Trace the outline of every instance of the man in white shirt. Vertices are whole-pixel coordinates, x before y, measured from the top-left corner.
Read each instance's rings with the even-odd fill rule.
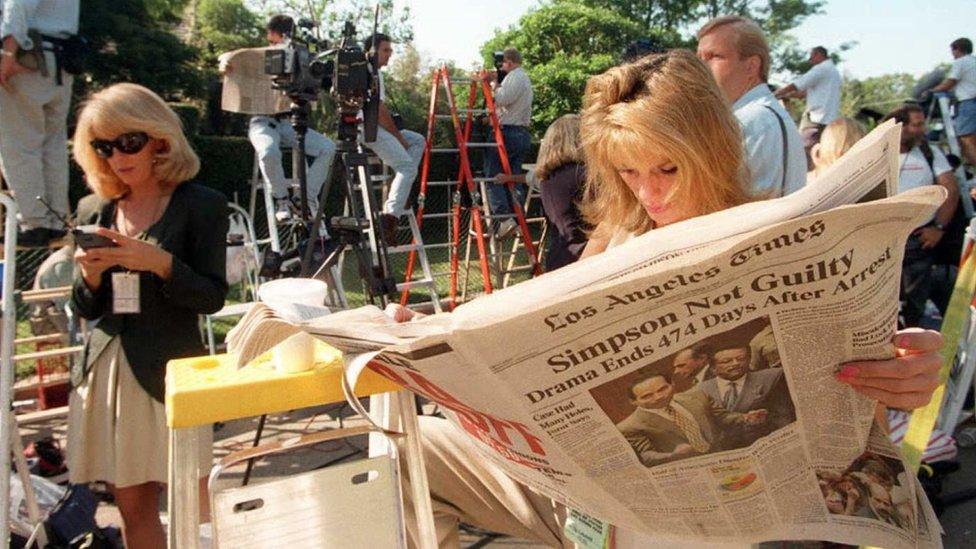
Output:
[[[915,188],[938,184],[947,190],[948,196],[944,203],[938,208],[933,219],[915,230],[907,241],[903,265],[901,285],[902,298],[905,303],[902,313],[907,327],[918,326],[923,316],[931,285],[931,274],[934,255],[933,250],[942,238],[959,202],[958,189],[949,163],[937,147],[932,147],[924,140],[926,115],[920,106],[908,103],[889,113],[886,119],[894,119],[902,124],[900,155],[899,193]]]
[[[400,216],[406,213],[406,204],[426,147],[426,138],[421,134],[408,130],[397,128],[395,121],[386,104],[385,87],[382,73],[378,71],[380,103],[377,135],[375,141],[365,143],[395,174],[380,218],[385,240],[389,245],[395,245],[397,224]],[[373,56],[377,70],[387,65],[393,53],[392,40],[388,35],[377,33],[366,40],[364,49]]]
[[[522,163],[531,146],[531,135],[529,129],[532,111],[533,89],[527,73],[522,67],[522,56],[516,48],[506,48],[503,53],[502,69],[506,74],[502,81],[498,83],[497,72],[482,70],[478,76],[489,81],[493,89],[493,97],[512,175],[523,174]],[[496,237],[503,239],[513,235],[518,226],[514,220],[512,200],[517,200],[519,204],[524,204],[527,188],[525,183],[514,183],[514,198],[508,193],[507,186],[497,182],[488,182],[488,200],[492,216],[502,221],[496,228]],[[484,167],[485,177],[492,178],[504,171],[496,148],[488,148],[485,153]],[[488,138],[492,143],[495,139],[493,132]]]
[[[22,229],[18,236],[18,244],[25,246],[45,246],[66,234],[61,220],[69,214],[67,134],[66,120],[69,109],[73,79],[56,56],[54,44],[77,34],[79,18],[79,0],[8,0],[3,3],[0,24],[2,47],[0,62],[0,161],[6,181],[15,194]],[[53,211],[37,200],[39,195]]]
[[[825,127],[840,116],[841,87],[842,77],[823,46],[817,46],[811,50],[809,61],[812,67],[792,83],[778,90],[775,95],[778,99],[801,98],[806,97],[806,107],[800,125],[800,131],[808,157],[808,168],[813,168],[809,158],[809,152],[813,145],[819,142],[821,133]]]
[[[780,103],[774,97],[767,84],[770,64],[769,48],[762,30],[752,20],[738,16],[722,16],[707,22],[698,32],[698,55],[709,67],[719,86],[729,101],[742,128],[743,142],[752,183],[752,195],[763,198],[774,198],[796,191],[805,184],[807,168],[802,141],[794,121]]]
[[[976,167],[976,59],[973,55],[973,42],[967,38],[959,38],[950,44],[951,52],[954,59],[946,79],[934,88],[930,92],[943,92],[953,90],[957,100],[957,110],[955,118],[955,127],[965,161],[971,166]]]

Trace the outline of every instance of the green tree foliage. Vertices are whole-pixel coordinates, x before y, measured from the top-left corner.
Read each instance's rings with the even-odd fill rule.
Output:
[[[844,116],[853,117],[858,117],[864,108],[883,114],[893,109],[911,97],[912,88],[915,84],[915,79],[911,74],[899,73],[867,78],[861,80],[846,78],[843,83],[841,111]]]
[[[356,28],[358,38],[363,39],[372,32],[374,24],[374,11],[377,4],[380,8],[380,18],[377,31],[390,35],[398,42],[406,42],[412,40],[413,34],[409,8],[405,7],[400,10],[394,10],[394,0],[249,0],[248,5],[255,11],[269,16],[276,13],[289,14],[297,20],[303,18],[313,21],[319,28],[319,37],[331,40],[338,40],[346,20],[352,21]]]
[[[196,48],[181,41],[172,25],[153,17],[145,0],[129,0],[122,2],[111,0],[86,0],[80,19],[80,33],[90,39],[92,52],[88,60],[86,77],[76,79],[76,92],[80,94],[118,82],[133,82],[141,84],[164,96],[200,97],[203,91],[202,75],[195,64],[198,52]]]
[[[749,17],[756,21],[766,32],[772,52],[773,72],[799,73],[809,67],[806,63],[808,49],[803,49],[789,33],[811,15],[823,13],[824,0],[578,0],[585,4],[612,10],[632,20],[639,21],[646,26],[670,29],[682,28],[689,31],[688,39],[692,40],[699,26],[709,19],[723,15],[737,14]]]
[[[201,44],[208,62],[221,53],[247,47],[257,47],[265,45],[264,24],[260,16],[248,9],[242,0],[199,0],[197,7],[197,39]]]
[[[590,75],[597,74],[614,65],[623,48],[638,37],[653,35],[666,44],[678,43],[678,36],[674,33],[656,30],[648,31],[643,25],[616,12],[575,2],[558,1],[530,11],[509,29],[499,32],[481,47],[486,66],[491,66],[493,52],[509,47],[516,47],[522,55],[524,67],[533,83],[534,96],[533,119],[533,130],[540,134],[557,116],[580,110],[586,81]]]

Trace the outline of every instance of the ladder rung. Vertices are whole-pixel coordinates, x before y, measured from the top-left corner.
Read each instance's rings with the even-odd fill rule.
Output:
[[[434,280],[425,278],[396,284],[397,291],[401,291],[405,289],[412,289],[416,287],[429,287],[435,284]]]
[[[482,148],[494,148],[498,146],[496,142],[477,142],[475,143],[466,143],[467,147]]]
[[[425,184],[429,187],[432,186],[453,186],[457,184],[457,181],[429,181]]]
[[[52,333],[43,335],[20,338],[14,340],[15,345],[43,343],[53,343],[67,340],[68,335],[63,333]]]
[[[414,251],[425,247],[421,244],[411,243],[412,244],[400,245],[393,247],[389,247],[387,251],[391,254],[404,253]]]
[[[453,213],[447,212],[449,213],[426,213],[423,215],[423,219],[439,219],[451,217]]]
[[[61,298],[65,298],[70,296],[72,291],[72,286],[65,286],[63,287],[49,288],[43,289],[22,291],[20,295],[20,301],[25,304],[51,300]]]
[[[459,148],[432,148],[431,151],[433,153],[455,153],[459,152]]]
[[[431,249],[446,248],[451,246],[451,242],[444,242],[442,243],[437,243],[425,244],[423,245],[424,249]]]
[[[12,356],[14,362],[15,362],[65,356],[78,353],[84,350],[83,344],[78,346],[75,346],[28,353]]]

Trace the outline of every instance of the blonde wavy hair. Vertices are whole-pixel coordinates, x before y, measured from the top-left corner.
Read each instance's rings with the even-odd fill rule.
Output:
[[[100,197],[110,199],[121,197],[128,192],[128,186],[115,176],[106,160],[97,155],[90,144],[93,139],[114,139],[124,133],[143,132],[163,143],[162,149],[154,158],[153,173],[165,185],[174,187],[192,178],[198,173],[200,161],[184,135],[180,118],[159,96],[145,87],[129,83],[120,83],[94,93],[82,106],[73,138],[73,155],[84,172],[88,186]]]
[[[820,141],[811,148],[811,157],[814,165],[813,176],[818,176],[850,149],[862,138],[866,135],[865,129],[858,121],[847,118],[839,118],[826,126],[821,135]]]
[[[613,68],[589,80],[586,89],[582,119],[581,136],[588,173],[582,211],[585,219],[596,228],[594,237],[609,238],[618,228],[638,235],[654,228],[653,222],[617,171],[622,166],[639,166],[647,163],[649,155],[668,159],[677,169],[677,180],[667,200],[689,205],[695,216],[715,212],[749,201],[746,190],[749,180],[738,123],[728,103],[706,66],[688,50],[673,50],[666,53],[646,56],[632,63]]]
[[[560,117],[548,127],[541,142],[537,160],[537,166],[535,171],[537,179],[541,181],[547,179],[555,169],[566,164],[583,162],[583,156],[580,137],[580,116],[576,114],[568,114]]]

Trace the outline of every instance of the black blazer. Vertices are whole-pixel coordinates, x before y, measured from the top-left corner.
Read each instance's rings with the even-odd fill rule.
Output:
[[[581,164],[569,163],[558,167],[550,173],[548,178],[540,183],[541,195],[544,212],[550,226],[549,237],[549,248],[546,255],[545,268],[547,272],[563,267],[578,260],[588,240],[586,229],[577,205],[582,196],[583,187],[586,177],[585,167]]]
[[[72,368],[71,380],[74,385],[82,383],[91,366],[115,336],[120,337],[122,348],[140,385],[156,400],[163,402],[166,364],[170,359],[201,355],[204,351],[198,326],[198,315],[213,313],[222,308],[228,289],[225,272],[228,223],[227,201],[223,195],[199,184],[187,182],[176,188],[162,217],[140,237],[173,254],[172,277],[166,283],[153,273],[140,272],[140,314],[112,314],[111,273],[122,270],[115,267],[103,274],[101,286],[97,292],[90,291],[76,266],[71,302],[74,309],[83,318],[98,321],[87,343],[82,361]],[[78,223],[110,227],[115,216],[116,202],[89,195],[79,202],[77,210]]]

